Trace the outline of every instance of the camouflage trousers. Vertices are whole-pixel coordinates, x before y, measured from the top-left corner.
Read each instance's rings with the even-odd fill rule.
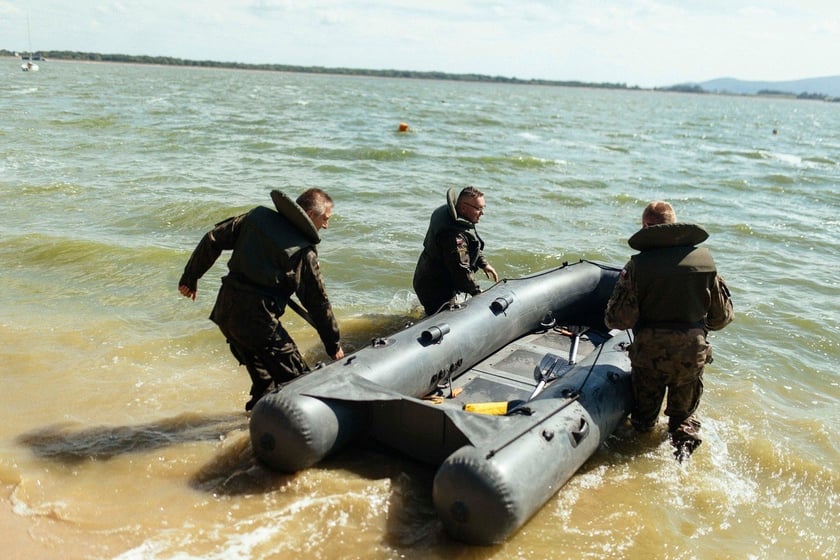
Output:
[[[293,340],[280,322],[280,313],[275,302],[269,298],[249,292],[236,291],[222,287],[210,318],[216,323],[226,338],[231,352],[241,365],[245,366],[251,379],[250,400],[245,406],[246,410],[251,410],[256,402],[269,391],[286,383],[301,375],[310,371]]]
[[[246,405],[246,410],[251,410],[256,402],[268,392],[309,371],[308,367],[294,344],[291,351],[283,351],[288,349],[287,345],[283,345],[283,350],[271,347],[255,348],[248,348],[233,340],[227,339],[232,354],[236,357],[240,364],[245,366],[251,379],[251,399]]]
[[[698,406],[703,392],[703,372],[705,364],[712,362],[712,352],[703,328],[682,330],[660,329],[643,329],[637,332],[629,351],[632,367],[633,406],[631,412],[631,422],[636,429],[643,431],[652,429],[659,415],[663,400],[667,400],[664,414],[669,417],[669,431],[673,443],[677,444],[687,440],[699,445],[700,439],[697,434],[701,424],[692,417]]]

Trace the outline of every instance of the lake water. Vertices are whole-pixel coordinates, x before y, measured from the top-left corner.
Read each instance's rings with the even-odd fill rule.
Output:
[[[0,141],[0,275],[0,367],[2,371],[0,442],[0,544],[7,558],[227,559],[232,558],[409,558],[739,559],[840,557],[840,373],[840,282],[840,104],[798,100],[122,65],[46,62],[37,74],[20,72],[18,59],[2,62]],[[501,276],[511,278],[585,258],[620,267],[632,253],[627,244],[649,199],[669,199],[681,220],[703,224],[712,235],[707,243],[733,292],[737,321],[711,336],[716,358],[706,371],[706,389],[699,412],[706,440],[690,461],[679,466],[672,458],[663,425],[648,437],[623,432],[609,440],[530,522],[501,546],[469,547],[447,538],[436,518],[430,496],[434,469],[363,443],[293,477],[267,471],[252,457],[244,408],[250,383],[208,318],[226,258],[203,277],[195,303],[177,294],[177,280],[195,244],[214,223],[259,204],[268,205],[273,187],[295,196],[310,185],[325,188],[337,202],[330,228],[322,233],[321,265],[348,352],[421,316],[410,282],[430,212],[444,200],[445,189],[470,184],[485,190],[488,210],[478,227],[487,244],[486,254]],[[313,330],[291,314],[285,324],[311,363],[327,359]]]

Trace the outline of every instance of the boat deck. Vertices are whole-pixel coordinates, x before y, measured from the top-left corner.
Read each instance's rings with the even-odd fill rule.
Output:
[[[526,402],[544,375],[562,375],[563,370],[570,368],[569,356],[574,334],[574,327],[555,327],[528,334],[499,350],[451,381],[439,385],[436,391],[425,398],[439,404],[461,408],[468,403],[483,403],[521,400]],[[577,362],[592,352],[596,347],[590,337],[600,340],[595,334],[585,330],[581,335],[575,357]]]

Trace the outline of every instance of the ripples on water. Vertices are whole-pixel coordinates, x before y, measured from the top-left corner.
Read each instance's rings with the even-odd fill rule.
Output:
[[[4,198],[0,255],[4,425],[0,442],[0,478],[27,530],[20,538],[31,549],[61,551],[65,557],[178,558],[282,557],[465,558],[825,558],[838,557],[840,387],[835,365],[840,357],[837,238],[840,233],[840,121],[835,104],[787,100],[325,76],[55,62],[29,77],[18,72],[0,87],[9,120],[0,128],[0,193]],[[322,266],[349,350],[420,317],[410,280],[430,211],[442,202],[445,188],[476,184],[487,192],[488,211],[479,225],[491,261],[503,276],[514,277],[584,258],[620,266],[631,253],[625,239],[637,229],[642,207],[651,199],[669,198],[682,219],[706,225],[718,265],[733,290],[738,319],[727,330],[712,335],[717,360],[709,367],[701,410],[706,442],[688,465],[675,465],[662,429],[644,437],[621,431],[524,528],[501,547],[473,549],[448,540],[437,523],[429,495],[433,470],[366,443],[294,477],[268,472],[254,462],[241,412],[248,386],[208,316],[224,265],[222,260],[201,281],[197,303],[179,297],[174,287],[191,250],[211,224],[268,200],[271,187],[294,194],[309,186],[322,186],[336,198],[336,210],[320,249]],[[288,317],[288,326],[312,363],[325,358],[315,335],[299,319]],[[396,133],[400,121],[409,122],[410,133]]]

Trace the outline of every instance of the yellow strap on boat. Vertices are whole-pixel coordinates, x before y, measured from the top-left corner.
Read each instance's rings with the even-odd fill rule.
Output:
[[[464,405],[463,409],[468,412],[492,415],[503,415],[507,414],[509,407],[509,401],[500,401],[498,402],[474,403],[469,403]]]

